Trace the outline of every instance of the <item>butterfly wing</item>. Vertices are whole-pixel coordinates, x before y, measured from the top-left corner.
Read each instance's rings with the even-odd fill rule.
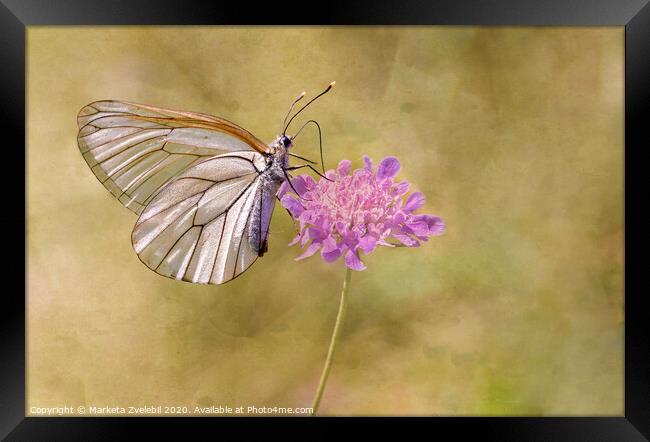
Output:
[[[269,182],[265,177],[266,158],[258,152],[234,152],[214,157],[190,168],[160,190],[141,213],[132,234],[132,244],[141,261],[157,273],[172,278],[197,283],[222,284],[240,275],[263,253],[272,209],[268,207],[268,194],[274,204],[274,194],[269,192]]]
[[[97,101],[82,108],[78,115],[78,144],[84,158],[101,183],[126,207],[139,215],[161,188],[173,178],[208,159],[225,152],[246,151],[268,153],[268,148],[264,143],[242,128],[224,119],[200,113],[180,111],[121,101]]]

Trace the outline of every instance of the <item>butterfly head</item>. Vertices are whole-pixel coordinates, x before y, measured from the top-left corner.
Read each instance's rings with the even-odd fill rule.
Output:
[[[286,135],[282,135],[279,140],[279,141],[286,150],[288,150],[293,145],[291,137],[290,137]]]
[[[282,155],[287,153],[288,151],[293,145],[292,137],[287,135],[281,134],[272,142],[270,146],[273,153]]]

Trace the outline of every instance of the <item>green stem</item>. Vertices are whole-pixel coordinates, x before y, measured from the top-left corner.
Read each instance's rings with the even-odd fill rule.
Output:
[[[340,332],[345,314],[347,303],[347,293],[351,277],[351,269],[346,267],[346,273],[343,285],[339,307],[338,313],[330,343],[328,353],[315,397],[312,406],[311,416],[314,416],[317,412],[322,396],[329,374],[331,367],[334,352]]]

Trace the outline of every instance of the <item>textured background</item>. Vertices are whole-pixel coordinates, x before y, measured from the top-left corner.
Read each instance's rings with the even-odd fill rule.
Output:
[[[322,414],[561,415],[621,415],[623,411],[623,28],[402,28],[210,28],[146,28],[32,27],[28,29],[28,333],[28,406],[141,406],[146,405],[309,406],[320,374],[337,308],[343,263],[327,265],[317,257],[294,263],[299,249],[286,247],[295,231],[284,209],[275,210],[269,252],[242,277],[224,286],[198,286],[162,278],[141,265],[129,242],[136,216],[113,200],[89,170],[76,147],[76,112],[96,99],[121,99],[220,115],[238,123],[268,142],[276,135],[290,100],[304,88],[313,95],[334,79],[338,86],[304,114],[323,124],[327,166],[347,157],[359,168],[364,152],[377,161],[390,153],[402,159],[401,176],[428,196],[423,212],[438,214],[448,223],[447,232],[418,249],[381,250],[365,258],[369,270],[353,274],[348,315],[321,408]],[[298,139],[295,152],[317,159],[317,139],[311,128]]]

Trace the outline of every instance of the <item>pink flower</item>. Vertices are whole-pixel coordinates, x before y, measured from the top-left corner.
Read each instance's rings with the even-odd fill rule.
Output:
[[[446,227],[440,217],[424,214],[413,214],[424,205],[424,195],[415,191],[404,201],[409,185],[407,181],[395,182],[394,178],[401,167],[398,159],[390,156],[383,159],[375,173],[369,158],[364,156],[365,167],[350,173],[351,163],[348,159],[340,162],[336,171],[330,170],[325,174],[331,181],[321,178],[317,183],[310,175],[300,175],[292,179],[291,183],[299,195],[294,192],[288,182],[284,182],[278,193],[281,203],[299,223],[299,233],[289,245],[299,244],[306,249],[296,260],[311,256],[320,250],[322,258],[328,262],[333,262],[342,256],[347,267],[360,271],[366,268],[359,256],[359,249],[368,255],[378,246],[401,246],[416,247],[430,235],[440,235]]]

